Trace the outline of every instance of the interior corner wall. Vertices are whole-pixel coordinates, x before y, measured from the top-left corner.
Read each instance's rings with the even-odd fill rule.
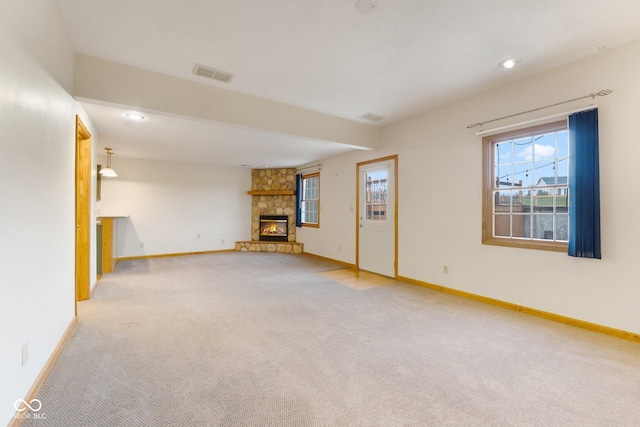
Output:
[[[428,113],[383,128],[383,149],[377,152],[349,154],[323,161],[321,176],[321,212],[319,229],[298,229],[298,240],[306,245],[304,251],[355,264],[355,215],[350,211],[355,204],[355,164],[359,162],[392,154],[398,154],[399,192],[398,273],[402,276],[635,333],[640,333],[640,290],[637,277],[638,252],[636,243],[640,241],[640,224],[635,213],[640,211],[640,199],[636,196],[640,173],[637,164],[640,152],[635,124],[640,106],[640,41],[606,51],[542,74],[525,78],[516,82]],[[588,99],[495,123],[499,126],[578,108],[596,102],[599,108],[601,209],[602,215],[602,260],[574,258],[564,253],[483,245],[481,241],[482,205],[482,137],[474,135],[478,129],[466,129],[468,124],[491,119],[594,93],[603,89],[613,89],[611,96]],[[443,273],[443,265],[448,265],[448,274]]]
[[[115,220],[114,257],[132,257],[223,250],[235,248],[235,241],[250,240],[251,230],[251,197],[246,192],[251,189],[251,169],[174,162],[121,158],[115,153],[112,157],[112,166],[118,174],[118,178],[102,178],[101,200],[96,206],[100,215],[126,216]],[[99,158],[102,165],[106,163],[104,156]]]
[[[78,113],[93,134],[91,122],[82,108],[68,93],[73,77],[73,53],[55,3],[48,0],[25,0],[18,2],[3,2],[0,18],[0,154],[0,209],[2,220],[0,246],[0,424],[6,425],[14,414],[16,400],[24,399],[74,318],[75,281],[75,118]],[[28,348],[28,361],[23,367],[22,358],[24,345]],[[95,263],[91,262],[92,276],[95,281]],[[92,226],[92,247],[96,245]],[[48,402],[42,402],[45,410]]]
[[[320,208],[319,227],[297,227],[297,241],[304,244],[304,252],[330,258],[345,263],[356,264],[356,233],[357,215],[355,211],[356,207],[356,167],[357,163],[385,157],[396,153],[385,149],[374,151],[359,151],[323,160],[320,171]]]

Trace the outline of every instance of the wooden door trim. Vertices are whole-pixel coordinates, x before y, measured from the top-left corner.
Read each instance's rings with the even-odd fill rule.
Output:
[[[367,165],[392,160],[394,163],[394,278],[398,278],[398,192],[398,154],[394,155],[388,156],[382,158],[374,159],[362,162],[356,163],[356,207],[355,211],[356,243],[356,256],[355,263],[356,269],[360,270],[359,263],[359,255],[360,251],[359,244],[359,239],[360,229],[359,225],[360,205],[360,168]]]
[[[91,162],[92,140],[91,134],[78,115],[76,116],[75,167],[75,254],[75,310],[77,316],[77,302],[89,298],[90,288],[90,234],[91,178]],[[81,268],[79,260],[81,253],[79,253],[79,238],[80,232],[86,233],[87,246],[82,248],[86,253],[88,265],[85,271],[86,279],[80,277]],[[82,207],[80,204],[82,196],[79,191],[81,179],[89,181],[88,191],[83,194],[90,199],[84,201],[84,206],[88,205],[89,209],[87,212],[81,211]],[[89,220],[84,231],[78,228],[81,223],[81,215],[89,215]],[[83,156],[85,150],[87,155]]]

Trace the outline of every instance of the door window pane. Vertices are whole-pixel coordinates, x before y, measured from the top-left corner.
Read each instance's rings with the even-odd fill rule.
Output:
[[[387,220],[387,171],[366,172],[365,176],[366,187],[365,194],[365,211],[366,219],[370,221],[383,221]]]

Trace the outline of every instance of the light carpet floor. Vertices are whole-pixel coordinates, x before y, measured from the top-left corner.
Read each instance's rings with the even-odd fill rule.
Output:
[[[365,290],[373,287],[389,285],[396,283],[395,279],[377,274],[352,268],[342,268],[318,273],[324,277],[336,282],[356,289]]]
[[[38,395],[46,420],[24,420],[23,426],[522,426],[640,426],[640,345],[399,282],[362,290],[344,286],[318,273],[341,269],[339,265],[302,255],[251,253],[222,253],[216,254],[119,262],[116,272],[103,276],[91,299],[79,304],[79,323]]]

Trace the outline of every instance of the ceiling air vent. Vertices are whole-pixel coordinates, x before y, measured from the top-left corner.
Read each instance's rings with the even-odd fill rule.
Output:
[[[376,122],[385,119],[385,117],[381,116],[371,113],[366,113],[362,115],[358,117],[360,118],[369,121]]]
[[[228,72],[213,68],[204,66],[199,64],[196,64],[193,70],[193,74],[203,77],[223,82],[228,83],[234,78],[234,75]]]

